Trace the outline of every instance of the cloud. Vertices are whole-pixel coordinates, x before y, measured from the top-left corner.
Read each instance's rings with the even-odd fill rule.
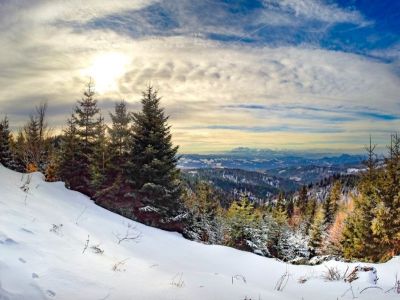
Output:
[[[324,2],[317,0],[264,0],[264,3],[267,8],[278,8],[283,11],[292,14],[296,16],[300,16],[310,20],[317,20],[330,23],[351,23],[355,24],[364,25],[369,24],[359,12],[355,10],[348,9],[344,9],[339,7],[335,4],[325,4]]]
[[[119,53],[127,57],[127,63],[123,73],[115,84],[116,89],[98,95],[100,106],[106,110],[112,110],[114,101],[125,99],[134,110],[138,109],[142,90],[149,82],[158,88],[173,128],[174,138],[184,152],[212,149],[227,149],[242,145],[261,147],[290,145],[294,147],[321,146],[336,140],[335,147],[352,147],[368,138],[369,133],[376,133],[383,141],[387,133],[399,128],[400,124],[398,117],[400,82],[392,63],[365,56],[303,44],[272,45],[268,43],[233,43],[210,37],[211,33],[223,36],[230,36],[237,41],[244,36],[263,36],[263,29],[253,35],[249,34],[259,26],[276,27],[278,37],[282,26],[303,25],[311,20],[327,23],[344,22],[364,24],[365,20],[358,12],[314,1],[298,1],[265,2],[260,6],[241,8],[237,5],[229,6],[224,1],[176,1],[116,1],[108,6],[101,6],[91,1],[81,6],[74,6],[75,1],[65,5],[60,2],[18,1],[19,5],[1,4],[0,11],[0,44],[0,112],[8,114],[15,127],[21,126],[34,106],[44,100],[48,100],[51,126],[61,128],[83,90],[87,77],[83,72],[97,56],[106,53]],[[227,22],[233,15],[238,17]]]

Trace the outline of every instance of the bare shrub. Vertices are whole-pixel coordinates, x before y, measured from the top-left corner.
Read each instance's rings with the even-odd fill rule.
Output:
[[[324,272],[322,277],[326,280],[329,281],[338,281],[343,279],[343,278],[338,268],[336,267],[331,267],[325,266],[327,270],[327,271]]]
[[[283,291],[287,284],[290,276],[287,269],[286,269],[285,273],[281,275],[281,276],[278,280],[276,284],[274,289],[278,291]]]
[[[119,234],[113,233],[114,235],[117,239],[117,243],[119,244],[124,241],[137,241],[141,238],[142,234],[141,232],[137,231],[135,226],[132,225],[134,224],[128,223],[127,225],[127,229],[125,233],[126,234]]]
[[[117,262],[113,265],[112,270],[115,272],[124,272],[127,270],[124,267],[125,264],[128,259],[128,258],[125,259]]]
[[[246,278],[245,277],[245,276],[238,274],[233,276],[232,277],[232,286],[234,283],[234,279],[238,281],[239,280],[240,280],[244,283],[246,284],[247,282]]]
[[[183,273],[178,273],[172,278],[171,285],[175,286],[179,288],[182,288],[184,285],[183,277]]]
[[[94,245],[90,247],[95,254],[100,254],[100,255],[104,253],[104,250],[100,248],[100,244],[96,245]]]
[[[84,248],[82,254],[84,254],[88,247],[90,238],[90,235],[88,235],[87,240],[86,240]]]
[[[52,225],[52,226],[49,231],[54,233],[58,235],[62,235],[62,230],[63,224],[57,224],[59,225],[53,224]]]

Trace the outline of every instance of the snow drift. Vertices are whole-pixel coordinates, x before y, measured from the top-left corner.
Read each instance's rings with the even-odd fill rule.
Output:
[[[262,299],[352,299],[353,295],[361,299],[400,299],[395,288],[395,276],[400,270],[400,257],[395,258],[384,264],[350,264],[333,261],[317,266],[295,266],[226,247],[205,245],[186,240],[176,233],[166,232],[137,223],[110,212],[96,205],[88,197],[65,188],[63,183],[45,183],[40,173],[25,175],[8,170],[0,165],[0,299],[194,299],[251,299],[255,300]],[[342,280],[329,281],[325,278],[329,268],[343,274],[351,271],[358,265],[373,267],[377,274],[378,280],[371,274],[361,274],[351,284]]]

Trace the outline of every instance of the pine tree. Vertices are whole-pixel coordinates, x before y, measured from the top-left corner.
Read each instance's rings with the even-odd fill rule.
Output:
[[[313,197],[311,197],[308,202],[305,213],[303,219],[304,217],[305,224],[304,229],[306,234],[309,234],[310,228],[315,216],[317,205],[317,200]]]
[[[77,152],[78,152],[79,142],[78,131],[74,122],[75,118],[72,114],[71,119],[68,119],[66,127],[63,132],[61,144],[61,148],[58,160],[59,160],[58,164],[59,174],[61,178],[66,184],[68,188],[74,188],[80,185],[80,170],[78,157]]]
[[[97,101],[95,98],[95,94],[92,83],[90,81],[84,93],[82,99],[80,100],[75,108],[75,112],[72,116],[73,118],[72,122],[76,129],[76,136],[78,140],[78,144],[75,149],[76,152],[74,158],[77,163],[74,167],[77,169],[73,173],[78,177],[70,178],[63,178],[69,182],[72,189],[76,190],[88,195],[92,195],[94,191],[92,187],[92,172],[91,165],[94,155],[94,153],[99,134],[98,129],[100,122],[99,116],[98,115],[100,111],[97,105]]]
[[[14,146],[13,145],[14,158],[16,166],[16,171],[21,172],[21,173],[26,171],[27,167],[27,161],[28,161],[25,149],[26,149],[26,144],[25,137],[22,130],[20,130],[17,135],[17,137]]]
[[[131,134],[130,127],[131,117],[127,110],[126,103],[123,101],[115,105],[115,114],[110,113],[112,124],[111,128],[108,128],[109,137],[109,141],[107,146],[108,162],[106,165],[104,182],[101,190],[97,192],[95,196],[96,200],[101,202],[105,205],[109,206],[111,202],[117,202],[122,201],[129,202],[129,197],[130,185],[127,181],[127,164],[130,147],[130,138]]]
[[[321,254],[321,249],[323,244],[324,236],[326,228],[325,221],[325,216],[324,209],[320,206],[319,205],[316,209],[314,219],[313,217],[313,222],[310,227],[309,234],[310,238],[309,245],[311,249],[312,256]]]
[[[341,198],[341,184],[339,180],[335,181],[332,187],[329,195],[324,204],[325,218],[325,224],[329,226],[329,225],[333,223],[336,214],[338,210],[340,198]]]
[[[170,126],[167,125],[168,117],[164,115],[164,110],[159,107],[160,101],[156,91],[150,86],[143,94],[142,101],[142,111],[133,115],[133,122],[134,120],[131,146],[131,150],[129,154],[130,165],[128,171],[128,177],[135,191],[133,196],[140,206],[149,206],[154,207],[164,222],[180,213],[182,207],[181,198],[181,188],[179,172],[177,165],[178,160],[177,153],[178,147],[174,147],[171,140]]]
[[[106,179],[106,171],[109,160],[109,154],[107,148],[106,126],[104,122],[104,119],[101,115],[98,119],[98,123],[96,129],[96,139],[93,146],[93,154],[90,161],[91,184],[91,188],[95,191],[97,191],[104,186]]]
[[[41,159],[41,150],[39,130],[39,124],[38,120],[36,116],[30,115],[30,119],[24,128],[25,142],[25,148],[24,150],[26,154],[25,158],[26,160],[25,162],[26,166],[31,166],[28,168],[32,171],[33,170],[39,170]]]
[[[185,207],[188,212],[187,222],[186,226],[185,235],[192,239],[213,244],[218,244],[222,243],[221,229],[222,223],[220,202],[212,187],[208,184],[204,182],[201,182],[197,184],[194,192],[188,191],[188,194],[184,197],[185,201]]]
[[[278,224],[278,225],[282,225],[287,223],[288,217],[286,209],[285,204],[284,194],[281,192],[278,197],[275,207],[273,208],[272,215]]]
[[[227,220],[229,228],[229,233],[230,239],[228,245],[237,247],[237,248],[245,250],[250,250],[248,243],[248,241],[251,241],[251,229],[254,228],[256,223],[261,219],[261,215],[256,211],[254,207],[250,202],[247,197],[243,197],[240,201],[234,201],[229,208],[227,212]]]
[[[0,164],[1,164],[6,167],[12,169],[16,169],[16,165],[12,154],[11,147],[11,141],[12,137],[9,128],[9,122],[7,116],[0,121]]]
[[[109,148],[111,158],[110,159],[113,164],[119,164],[124,162],[130,149],[129,140],[131,132],[129,127],[131,121],[131,117],[127,109],[126,103],[123,100],[115,105],[115,114],[109,113],[112,121],[112,127],[108,129],[110,137],[110,141]],[[117,165],[113,167],[118,167]]]
[[[385,168],[379,172],[379,178],[375,181],[376,189],[378,192],[377,202],[374,211],[375,216],[372,222],[372,229],[376,243],[379,248],[382,255],[379,259],[382,260],[386,260],[400,253],[400,169],[400,138],[396,135],[392,135],[391,140],[391,144],[389,147],[389,156],[385,161]]]
[[[298,200],[297,201],[297,205],[299,208],[301,215],[304,215],[306,212],[308,201],[308,191],[306,186],[304,185],[303,185],[299,192]]]
[[[345,223],[345,227],[343,231],[343,238],[342,243],[343,249],[343,253],[346,258],[356,258],[362,260],[372,261],[375,260],[380,250],[374,242],[374,236],[371,225],[375,217],[374,210],[377,205],[379,196],[375,185],[378,179],[377,162],[375,151],[376,146],[372,144],[371,138],[370,143],[366,149],[368,153],[368,158],[365,163],[367,170],[363,176],[358,188],[359,190],[359,195],[354,198],[354,210],[347,219]]]

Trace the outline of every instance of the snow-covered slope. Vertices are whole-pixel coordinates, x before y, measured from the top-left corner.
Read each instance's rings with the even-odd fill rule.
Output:
[[[349,284],[342,281],[327,282],[322,277],[328,267],[337,266],[343,273],[349,264],[350,271],[357,264],[330,262],[316,267],[287,265],[283,263],[226,247],[205,245],[183,239],[179,234],[166,232],[131,221],[97,206],[86,196],[66,189],[62,183],[45,183],[39,173],[33,174],[29,185],[27,176],[6,169],[0,165],[0,299],[202,299],[254,299],[338,299],[350,288]],[[385,264],[375,265],[379,279],[376,288],[367,289],[360,294],[363,288],[373,285],[366,275],[353,283],[353,294],[362,299],[399,299],[400,295],[383,292],[394,286],[396,272],[400,272],[400,258],[396,258]],[[286,287],[281,291],[275,290],[275,285],[287,270],[289,275]],[[140,234],[139,238],[118,242],[117,236],[123,238],[126,234],[131,238]],[[352,299],[351,290],[343,298]],[[305,283],[298,283],[301,278],[307,279]],[[97,253],[93,246],[104,253]]]

